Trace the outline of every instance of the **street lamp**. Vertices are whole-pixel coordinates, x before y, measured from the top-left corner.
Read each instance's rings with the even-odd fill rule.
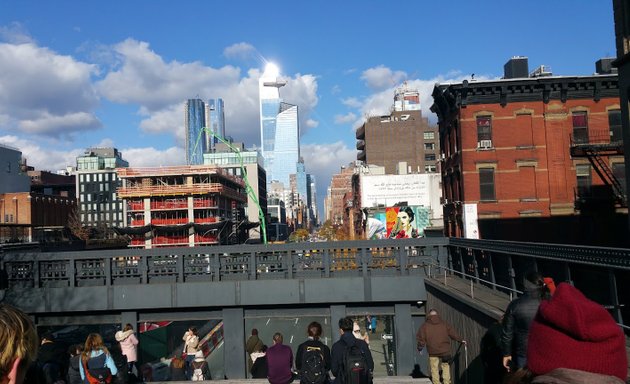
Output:
[[[263,244],[267,244],[266,224],[264,214],[260,205],[258,198],[250,184],[249,184],[247,172],[244,165],[240,150],[227,141],[209,128],[203,127],[200,131],[196,140],[194,150],[195,152],[203,132],[209,134],[227,146],[231,151],[235,153],[239,161],[242,175],[246,186],[246,193],[257,206],[261,229],[261,232]]]

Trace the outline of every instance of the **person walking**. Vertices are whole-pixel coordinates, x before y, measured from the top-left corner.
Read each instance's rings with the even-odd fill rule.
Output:
[[[91,333],[87,337],[81,357],[81,363],[79,367],[81,378],[84,383],[88,383],[86,371],[86,367],[91,376],[92,372],[96,372],[104,378],[117,376],[118,370],[112,357],[105,345],[100,334],[96,333]]]
[[[191,364],[194,360],[199,346],[199,339],[196,327],[189,327],[188,331],[184,335],[182,338],[184,341],[185,366],[186,376],[189,381],[192,377]]]
[[[307,328],[308,339],[299,345],[296,354],[296,369],[300,375],[300,383],[309,384],[314,382],[321,383],[328,383],[329,379],[328,372],[331,367],[331,355],[330,348],[320,340],[323,333],[321,323],[314,321],[309,324]],[[319,372],[314,372],[315,368]],[[313,376],[318,376],[312,380]]]
[[[537,272],[533,271],[526,274],[524,281],[524,294],[510,302],[503,317],[501,339],[503,358],[503,366],[509,372],[517,370],[525,367],[527,362],[527,349],[529,329],[546,291],[546,286],[542,276]]]
[[[342,317],[338,323],[339,325],[340,339],[333,344],[331,351],[331,372],[335,377],[333,384],[346,384],[351,380],[347,376],[346,368],[344,364],[344,358],[347,357],[346,351],[349,349],[359,353],[363,360],[360,365],[365,364],[365,371],[360,373],[362,381],[367,382],[371,382],[374,366],[374,362],[368,345],[364,340],[356,338],[353,334],[353,326],[354,322],[351,317]]]
[[[288,346],[283,344],[283,336],[279,331],[273,335],[273,345],[267,349],[266,355],[268,371],[268,379],[270,384],[287,384],[293,381],[293,374],[292,370],[293,362],[293,354],[291,348]]]
[[[136,374],[139,375],[139,368],[137,362],[137,356],[138,340],[135,335],[132,324],[127,323],[122,331],[118,331],[115,335],[116,340],[120,343],[121,353],[126,356],[127,360],[127,373],[132,375],[134,365],[136,369]]]
[[[420,352],[426,347],[429,357],[429,362],[431,374],[431,379],[433,384],[440,384],[440,369],[442,376],[442,384],[451,384],[450,363],[453,358],[451,349],[451,339],[466,345],[466,341],[460,337],[452,326],[440,318],[436,309],[429,309],[426,320],[418,330],[416,335],[417,347]]]

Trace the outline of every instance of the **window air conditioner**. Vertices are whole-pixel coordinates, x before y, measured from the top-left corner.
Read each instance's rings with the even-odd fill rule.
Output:
[[[482,149],[492,148],[492,140],[480,140],[478,143],[478,148],[484,148]]]

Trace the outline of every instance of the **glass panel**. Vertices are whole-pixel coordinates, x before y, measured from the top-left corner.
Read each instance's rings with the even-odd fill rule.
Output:
[[[480,190],[480,200],[496,200],[495,194],[494,177],[494,168],[483,168],[479,170]]]

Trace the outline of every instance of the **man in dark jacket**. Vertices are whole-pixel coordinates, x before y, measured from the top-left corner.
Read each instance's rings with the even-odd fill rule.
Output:
[[[352,346],[357,345],[366,358],[370,376],[374,369],[374,362],[369,347],[365,341],[357,338],[352,333],[354,320],[350,317],[344,317],[339,320],[339,325],[341,336],[339,340],[333,344],[331,352],[331,371],[335,378],[333,382],[335,384],[346,384],[342,381],[344,366],[343,362],[345,352],[347,348]]]
[[[426,346],[428,352],[432,382],[434,384],[440,384],[440,368],[442,371],[442,383],[447,384],[451,384],[450,369],[450,362],[452,358],[451,344],[451,340],[455,340],[463,344],[467,343],[457,333],[452,326],[441,319],[438,313],[435,309],[431,309],[427,315],[426,321],[419,329],[416,336],[418,350],[422,350]]]
[[[58,381],[65,376],[65,374],[69,357],[66,352],[66,348],[59,343],[55,341],[53,333],[45,333],[42,338],[38,353],[37,362],[45,378],[46,384],[52,384]]]
[[[535,316],[544,293],[545,285],[543,278],[538,272],[531,272],[526,275],[524,282],[524,294],[511,302],[508,306],[504,315],[502,326],[501,338],[503,357],[503,365],[506,369],[509,372],[526,366],[527,344],[530,326]]]
[[[321,353],[322,359],[324,364],[324,368],[326,372],[326,377],[325,382],[328,383],[328,372],[331,367],[331,355],[330,348],[319,340],[322,334],[322,327],[320,323],[314,321],[309,324],[307,328],[308,340],[299,345],[296,354],[296,361],[295,363],[297,371],[301,374],[303,369],[303,359],[307,351],[314,348]],[[305,382],[302,378],[300,382]]]

